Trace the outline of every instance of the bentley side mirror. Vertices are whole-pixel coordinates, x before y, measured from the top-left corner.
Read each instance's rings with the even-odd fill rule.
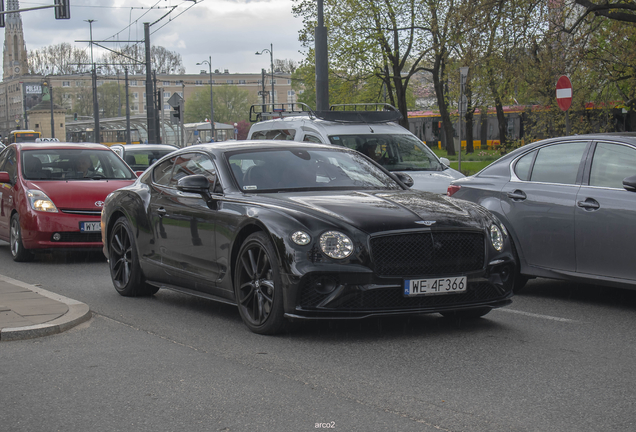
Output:
[[[208,202],[211,200],[210,189],[211,184],[207,177],[200,174],[190,175],[182,178],[178,180],[177,185],[177,189],[183,192],[196,193],[202,195],[204,199]],[[215,180],[212,185],[217,182],[215,178]]]
[[[625,178],[623,181],[623,185],[624,189],[625,189],[632,192],[636,192],[636,175]]]

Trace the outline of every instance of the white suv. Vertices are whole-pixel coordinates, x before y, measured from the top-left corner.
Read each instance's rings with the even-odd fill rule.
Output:
[[[448,159],[437,157],[425,144],[409,131],[396,123],[402,116],[392,105],[380,104],[335,105],[327,112],[314,112],[304,104],[270,104],[268,105],[252,105],[250,112],[250,120],[256,122],[251,126],[248,136],[249,140],[285,140],[342,145],[362,152],[391,172],[406,172],[413,180],[413,189],[445,194],[451,181],[465,176],[459,172],[450,168]],[[369,110],[370,106],[376,110]]]

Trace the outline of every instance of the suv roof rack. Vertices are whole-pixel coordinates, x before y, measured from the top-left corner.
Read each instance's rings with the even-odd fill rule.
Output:
[[[310,107],[304,103],[299,103],[263,104],[255,104],[250,107],[250,122],[255,122],[275,118],[279,118],[291,116],[299,116],[303,115],[313,117],[314,113]]]
[[[384,103],[359,103],[355,104],[341,104],[331,105],[329,111],[319,111],[315,112],[316,117],[324,120],[345,123],[349,123],[353,122],[360,123],[381,123],[398,121],[402,119],[401,113],[392,105]]]

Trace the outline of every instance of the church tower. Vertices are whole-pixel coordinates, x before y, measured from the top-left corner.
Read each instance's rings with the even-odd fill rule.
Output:
[[[5,25],[5,37],[3,53],[3,80],[7,81],[8,79],[15,78],[28,73],[27,53],[20,12],[6,14]],[[19,10],[19,0],[7,0],[6,11]]]

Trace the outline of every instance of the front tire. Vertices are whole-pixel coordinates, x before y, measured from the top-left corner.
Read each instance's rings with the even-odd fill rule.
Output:
[[[109,241],[109,265],[111,277],[114,287],[120,295],[128,297],[143,296],[147,296],[155,294],[159,288],[146,283],[139,262],[138,254],[132,229],[127,218],[122,216],[115,223],[111,231]]]
[[[243,244],[240,249],[235,267],[234,285],[237,304],[242,320],[252,332],[259,334],[274,334],[280,332],[283,328],[285,323],[283,307],[282,282],[274,248],[268,236],[260,231],[250,235]]]
[[[32,261],[34,257],[33,253],[24,247],[22,240],[21,229],[20,225],[19,216],[17,213],[14,213],[11,218],[10,227],[10,248],[13,260],[16,262],[25,262]]]

